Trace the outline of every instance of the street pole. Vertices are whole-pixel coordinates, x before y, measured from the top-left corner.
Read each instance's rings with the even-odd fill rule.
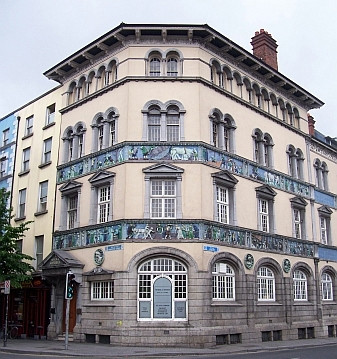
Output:
[[[70,304],[70,300],[72,299],[66,299],[66,325],[65,342],[65,350],[68,350],[69,334],[69,320]]]
[[[9,294],[6,294],[6,304],[5,321],[5,326],[3,340],[3,346],[6,347],[7,345],[7,336],[8,320],[8,310]]]

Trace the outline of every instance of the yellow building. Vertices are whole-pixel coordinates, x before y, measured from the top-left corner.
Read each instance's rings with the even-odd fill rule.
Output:
[[[253,55],[207,25],[129,25],[123,23],[47,71],[45,75],[61,84],[62,99],[59,160],[57,168],[53,251],[42,263],[42,275],[52,283],[50,337],[61,335],[64,330],[64,294],[66,273],[70,270],[75,274],[74,296],[70,303],[70,327],[74,340],[129,345],[175,345],[204,346],[254,341],[322,337],[336,334],[337,313],[334,307],[337,255],[334,247],[335,183],[330,178],[335,172],[335,151],[332,146],[316,139],[312,119],[306,112],[324,105],[321,101],[279,72],[277,66],[276,41],[265,31],[256,32],[252,40]]]

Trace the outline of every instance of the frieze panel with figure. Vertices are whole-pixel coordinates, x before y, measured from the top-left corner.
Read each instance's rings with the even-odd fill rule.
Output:
[[[115,224],[100,227],[96,226],[69,233],[61,233],[57,232],[54,234],[53,247],[55,249],[82,247],[103,243],[107,243],[119,240],[169,240],[192,240],[213,241],[222,244],[236,247],[274,252],[284,254],[290,254],[313,258],[314,256],[314,244],[290,238],[255,232],[215,223],[199,221],[195,222],[178,221],[176,220],[172,222],[158,221],[149,221],[145,222],[131,221],[119,222]]]
[[[125,144],[86,157],[69,165],[63,165],[59,167],[57,175],[57,182],[59,183],[94,172],[101,169],[115,166],[126,161],[148,160],[153,161],[199,161],[209,163],[216,167],[223,170],[227,170],[235,174],[251,178],[265,183],[275,188],[291,192],[309,198],[310,196],[310,190],[309,185],[294,180],[290,177],[259,167],[253,162],[248,161],[220,150],[209,148],[209,146],[198,144],[177,144],[173,145],[161,144],[155,144],[151,145],[144,143],[137,143],[133,144]]]

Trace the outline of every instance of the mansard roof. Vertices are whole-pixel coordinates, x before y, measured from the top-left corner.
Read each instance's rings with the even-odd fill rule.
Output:
[[[122,23],[116,27],[68,57],[44,73],[45,76],[58,82],[62,83],[72,75],[88,64],[97,62],[109,53],[124,46],[126,42],[132,41],[136,43],[146,40],[157,40],[157,42],[170,43],[171,39],[175,41],[179,40],[199,44],[210,49],[221,57],[225,57],[230,61],[236,64],[240,64],[254,76],[264,77],[278,87],[296,98],[303,103],[309,109],[321,107],[324,103],[270,66],[217,31],[208,25],[178,24],[128,24]]]

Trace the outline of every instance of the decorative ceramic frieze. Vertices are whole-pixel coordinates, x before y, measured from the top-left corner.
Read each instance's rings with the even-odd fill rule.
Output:
[[[97,227],[98,226],[82,228],[77,231],[71,231],[57,232],[54,234],[53,249],[84,247],[89,246],[94,244],[109,243],[119,240],[171,241],[188,240],[212,241],[220,245],[224,245],[241,248],[253,249],[283,254],[289,254],[312,258],[314,257],[314,244],[311,242],[303,241],[288,237],[283,237],[265,233],[252,231],[205,221],[194,222],[176,221],[146,221],[128,221]]]
[[[162,144],[134,143],[125,143],[115,147],[84,157],[67,165],[59,166],[57,174],[57,181],[59,184],[69,180],[89,174],[101,169],[111,167],[125,162],[140,161],[184,161],[188,162],[195,161],[206,163],[223,170],[227,170],[233,173],[260,181],[278,189],[286,191],[309,198],[310,196],[310,189],[309,185],[295,180],[290,177],[269,169],[257,166],[257,164],[220,150],[196,143],[188,144],[183,143],[174,145]]]

